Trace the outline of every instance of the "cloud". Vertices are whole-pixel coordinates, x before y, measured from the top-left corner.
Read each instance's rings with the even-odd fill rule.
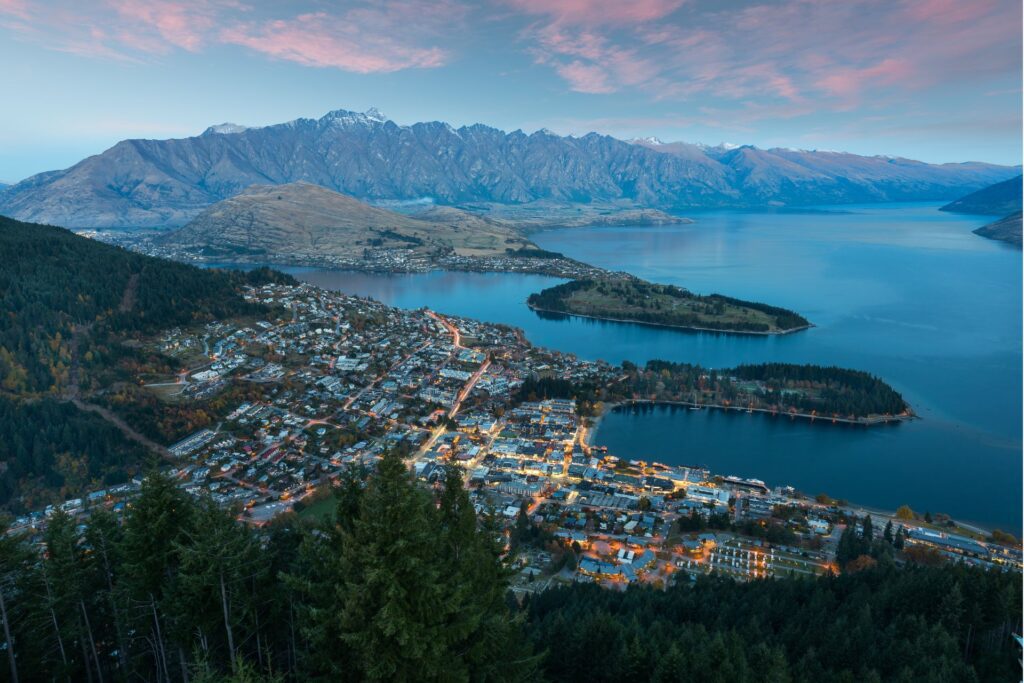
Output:
[[[565,64],[558,64],[555,68],[557,73],[568,82],[572,90],[585,93],[609,93],[615,90],[609,83],[607,73],[599,67],[576,60]]]
[[[239,8],[233,3],[192,2],[188,3],[169,0],[109,0],[109,4],[118,16],[116,39],[127,47],[147,52],[165,53],[172,48],[178,48],[196,53],[203,45],[208,34],[225,11]]]
[[[634,23],[647,22],[664,18],[682,6],[686,0],[509,0],[508,4],[514,8],[528,14],[547,16],[560,24],[579,24],[586,25]]]
[[[934,87],[965,85],[1021,73],[1021,6],[1017,0],[867,0],[854,3],[802,0],[747,3],[725,9],[672,0],[649,0],[635,3],[574,0],[558,3],[541,0],[505,0],[531,22],[519,34],[536,63],[552,68],[574,91],[597,94],[636,90],[656,100],[689,100],[706,97],[739,101],[758,100],[761,106],[787,104],[793,110],[817,106],[841,111],[871,102],[912,97],[915,92]]]
[[[5,15],[22,19],[27,19],[29,15],[28,3],[23,0],[0,0],[0,15]]]
[[[236,0],[107,0],[101,3],[81,3],[76,0],[56,0],[45,8],[18,0],[0,0],[0,26],[22,39],[42,44],[51,49],[99,58],[140,61],[151,55],[165,55],[179,50],[196,53],[215,45],[238,45],[267,56],[308,66],[334,68],[362,74],[390,72],[410,68],[434,68],[450,60],[450,52],[441,46],[447,29],[458,29],[466,8],[456,0],[386,0],[382,2],[349,2],[342,8],[328,8],[324,3],[312,0],[315,11],[282,12],[283,7],[295,7],[266,1],[261,4],[244,4]]]
[[[333,67],[356,73],[390,72],[410,68],[429,68],[441,66],[448,61],[449,53],[438,47],[419,47],[408,44],[392,31],[378,33],[366,32],[363,25],[350,15],[337,17],[321,12],[300,15],[290,20],[277,20],[256,24],[244,24],[222,31],[219,37],[222,42],[239,45],[276,58],[316,67]]]

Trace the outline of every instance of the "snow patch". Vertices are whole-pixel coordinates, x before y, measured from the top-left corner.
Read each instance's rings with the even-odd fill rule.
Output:
[[[211,126],[204,131],[203,135],[222,134],[236,134],[244,132],[250,129],[249,127],[232,123],[227,122],[217,125]]]

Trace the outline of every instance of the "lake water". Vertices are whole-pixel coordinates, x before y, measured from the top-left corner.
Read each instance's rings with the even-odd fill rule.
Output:
[[[294,270],[305,281],[411,308],[427,305],[438,311],[520,326],[533,343],[591,358],[641,363],[656,357],[723,368],[745,362],[778,361],[833,364],[875,372],[897,388],[923,419],[908,424],[868,429],[796,422],[770,416],[662,409],[608,414],[595,439],[621,456],[708,465],[716,472],[761,478],[771,484],[790,484],[810,493],[824,492],[866,505],[892,509],[901,504],[1017,531],[1021,530],[1021,251],[970,233],[986,220],[938,212],[935,204],[847,206],[840,210],[798,213],[713,212],[694,214],[697,223],[679,226],[578,229],[543,232],[533,237],[540,246],[605,268],[625,270],[649,280],[779,305],[798,311],[817,325],[811,330],[778,338],[690,332],[580,319],[547,320],[524,306],[527,295],[561,280],[539,276],[439,272],[415,275],[373,275],[345,272]]]

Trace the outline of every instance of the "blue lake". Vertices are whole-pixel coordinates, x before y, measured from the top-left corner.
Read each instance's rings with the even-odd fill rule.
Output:
[[[625,270],[649,280],[779,305],[796,310],[817,325],[811,330],[779,338],[690,332],[580,319],[546,320],[525,306],[527,295],[561,280],[539,276],[439,272],[416,275],[371,275],[339,271],[291,270],[306,281],[404,307],[428,306],[439,311],[520,326],[533,343],[591,358],[641,363],[656,357],[723,368],[744,362],[781,361],[840,365],[875,372],[900,390],[922,419],[909,424],[871,429],[804,423],[758,415],[663,410],[610,413],[595,438],[619,455],[708,465],[718,472],[761,478],[771,484],[790,484],[811,493],[824,492],[866,505],[892,509],[901,504],[1017,531],[1021,530],[1021,333],[1021,251],[971,234],[985,219],[941,213],[934,204],[846,206],[830,211],[795,213],[713,212],[694,214],[694,225],[557,230],[533,236],[539,246],[609,269]]]

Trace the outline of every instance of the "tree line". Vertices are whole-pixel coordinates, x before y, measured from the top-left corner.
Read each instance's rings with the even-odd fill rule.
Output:
[[[952,566],[899,569],[889,562],[831,578],[771,580],[740,584],[724,579],[682,580],[666,591],[634,587],[623,593],[580,584],[549,590],[520,603],[507,592],[510,569],[501,557],[507,538],[492,517],[479,518],[463,485],[463,472],[452,467],[432,489],[417,484],[398,453],[387,453],[373,474],[351,471],[334,490],[335,515],[315,522],[287,514],[259,529],[238,523],[233,513],[184,493],[174,480],[151,474],[123,517],[96,511],[82,526],[58,511],[35,546],[20,536],[0,535],[0,619],[3,625],[0,680],[155,681],[417,680],[430,681],[778,681],[861,680],[996,681],[1019,675],[1009,631],[1019,626],[1020,585],[1016,576]]]
[[[778,363],[743,365],[719,371],[706,369],[698,365],[658,360],[653,360],[640,367],[628,362],[622,364],[629,377],[628,387],[636,397],[697,402],[740,402],[741,406],[752,402],[753,407],[783,411],[794,409],[804,412],[817,411],[821,414],[860,417],[885,414],[896,415],[909,409],[900,393],[879,378],[866,372],[835,367]],[[762,382],[764,389],[752,389],[743,387],[731,379]]]

